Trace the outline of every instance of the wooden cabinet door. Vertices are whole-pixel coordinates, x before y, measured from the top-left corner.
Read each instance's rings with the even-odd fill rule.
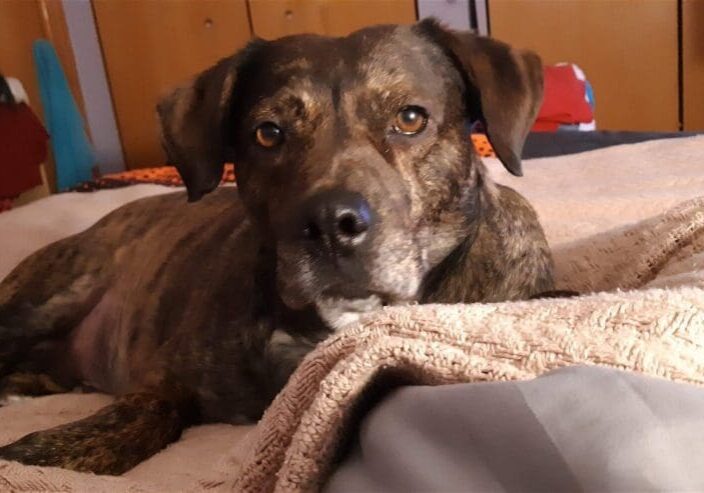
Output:
[[[413,23],[416,19],[416,8],[414,0],[249,0],[250,10],[254,34],[265,39],[272,39],[287,35],[307,32],[335,36],[342,36],[368,25],[388,23],[403,24]]]
[[[161,148],[155,106],[159,98],[167,91],[245,45],[251,36],[245,0],[188,0],[166,1],[122,0],[92,0],[126,162],[128,169],[165,164],[165,157]]]
[[[545,63],[574,62],[583,69],[594,88],[596,103],[596,121],[598,129],[657,131],[676,131],[679,127],[678,49],[677,42],[677,0],[489,0],[490,35],[519,47],[530,48],[539,53]],[[689,0],[694,4],[702,0]]]
[[[704,131],[704,0],[683,0],[683,90],[684,130],[691,131]]]

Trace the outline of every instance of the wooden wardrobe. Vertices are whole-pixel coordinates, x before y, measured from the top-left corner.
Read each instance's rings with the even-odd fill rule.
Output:
[[[416,20],[415,0],[375,0],[371,9],[369,0],[191,0],[166,1],[92,0],[127,168],[136,168],[163,164],[166,159],[160,146],[154,107],[157,101],[166,91],[240,48],[253,36],[269,39],[295,33],[308,32],[332,35],[343,35],[367,25],[379,23],[412,23]]]
[[[514,45],[538,51],[546,63],[571,62],[581,65],[594,87],[598,129],[653,131],[704,130],[704,0],[486,0],[490,35]],[[235,52],[254,36],[270,39],[303,31],[340,36],[367,25],[381,23],[412,23],[418,18],[416,0],[91,0],[121,144],[128,169],[164,164],[154,105],[164,93],[222,58]],[[49,36],[55,43],[80,107],[81,93],[59,0],[0,0],[0,69],[23,78],[38,113],[42,114],[31,58],[27,56],[33,39]]]
[[[573,62],[582,68],[593,85],[596,101],[596,123],[601,130],[675,131],[679,130],[704,131],[704,0],[489,0],[489,11],[491,35],[512,44],[537,51],[546,63]]]

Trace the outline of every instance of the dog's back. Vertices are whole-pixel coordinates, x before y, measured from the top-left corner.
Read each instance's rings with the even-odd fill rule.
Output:
[[[45,333],[62,336],[62,343],[54,349],[63,353],[61,358],[72,363],[62,371],[63,386],[69,388],[84,383],[106,392],[124,393],[134,386],[134,379],[144,374],[160,349],[185,327],[206,327],[232,319],[239,300],[243,300],[240,284],[230,278],[255,264],[250,255],[258,249],[233,188],[222,188],[197,205],[187,204],[184,192],[138,200],[113,212],[84,232],[49,245],[23,261],[0,285],[0,335],[14,339],[11,345],[0,345],[0,364],[9,366],[13,361],[4,349],[21,343],[29,347]],[[22,359],[25,366],[39,365],[30,354]],[[37,358],[47,358],[47,345],[35,352]]]

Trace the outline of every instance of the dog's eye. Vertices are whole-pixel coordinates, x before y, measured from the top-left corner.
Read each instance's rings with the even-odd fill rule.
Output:
[[[397,113],[394,126],[394,130],[405,135],[414,135],[419,133],[425,129],[428,119],[428,114],[426,110],[419,106],[406,106]]]
[[[261,146],[267,148],[272,148],[280,144],[283,139],[283,130],[275,124],[271,122],[265,122],[258,126],[255,131],[255,138],[257,143]]]

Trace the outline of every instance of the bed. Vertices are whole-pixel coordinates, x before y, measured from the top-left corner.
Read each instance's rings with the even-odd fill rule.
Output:
[[[664,442],[677,451],[677,441],[666,432],[678,425],[682,436],[700,436],[704,427],[694,418],[704,415],[701,392],[695,385],[704,383],[704,196],[704,137],[651,135],[637,143],[622,144],[614,135],[564,136],[582,142],[558,144],[572,154],[553,156],[560,132],[553,134],[552,147],[538,145],[524,165],[525,178],[510,177],[492,157],[485,161],[496,180],[519,189],[536,207],[556,257],[558,286],[595,294],[584,298],[462,307],[417,307],[403,313],[385,311],[340,337],[364,356],[364,330],[375,330],[382,347],[404,352],[392,345],[399,341],[411,348],[420,329],[408,330],[403,321],[420,321],[441,330],[478,331],[501,319],[508,339],[520,344],[527,320],[541,328],[539,314],[552,310],[559,322],[579,329],[577,339],[588,349],[597,329],[605,324],[611,337],[599,360],[590,350],[577,351],[566,342],[546,364],[537,364],[532,354],[484,353],[488,368],[482,381],[528,381],[540,393],[561,378],[568,397],[577,384],[598,396],[628,368],[678,387],[657,390],[671,402],[682,402],[680,414],[661,415],[661,435],[640,447],[661,447]],[[426,387],[409,387],[384,401],[385,391],[372,401],[381,406],[361,405],[380,388],[376,377],[389,361],[349,380],[356,385],[330,401],[340,383],[333,374],[335,365],[342,370],[349,361],[333,340],[308,360],[257,427],[206,425],[187,430],[181,440],[121,477],[113,478],[0,462],[0,483],[13,490],[111,491],[220,490],[248,491],[326,486],[332,491],[348,491],[361,484],[382,487],[385,483],[363,483],[371,476],[358,451],[373,445],[364,430],[374,429],[381,412],[398,405],[408,409],[408,392],[419,392],[411,402],[450,402],[458,396],[429,394]],[[136,198],[175,191],[173,185],[111,183],[114,187],[97,191],[64,193],[0,214],[1,259],[0,279],[27,253],[61,237],[82,230],[110,210]],[[110,397],[96,394],[68,394],[14,401],[0,409],[0,443],[7,443],[26,433],[86,416],[110,401]],[[469,370],[477,359],[476,346],[464,347],[455,341],[435,342],[429,348],[444,348],[457,357],[456,371],[448,377],[442,362],[437,368],[397,365],[404,382],[412,384],[457,383],[459,387],[477,385],[477,374]],[[608,488],[648,484],[663,487],[684,467],[671,460],[670,469],[652,468],[650,477],[624,458],[618,471],[621,482],[600,484]],[[640,340],[633,331],[660,327],[668,318],[680,318],[681,334],[648,332],[637,359],[617,342],[627,332],[633,345]],[[554,446],[543,455],[532,455],[532,470],[554,464],[540,457],[572,464],[578,453]],[[555,369],[597,363],[619,375],[574,374],[535,378]],[[596,488],[571,467],[564,468],[572,473],[548,484]],[[410,459],[396,463],[407,476],[390,467],[388,478],[412,479],[408,466],[417,463]],[[677,486],[704,488],[701,476],[689,470]],[[418,414],[397,430],[421,430],[428,419]],[[521,458],[494,446],[496,464],[506,464]],[[414,450],[411,445],[387,441],[386,454]],[[330,427],[326,438],[312,434],[311,418]],[[559,415],[573,401],[556,399],[548,415]],[[702,471],[701,454],[686,454],[692,471]],[[484,474],[482,484],[510,489],[511,483],[496,483],[496,475]],[[647,395],[652,385],[635,382],[633,395]],[[554,343],[546,332],[544,340],[531,341],[535,348]],[[397,327],[400,333],[379,335],[379,327]],[[308,389],[306,401],[291,399],[301,388]],[[591,462],[604,474],[610,463]],[[610,403],[592,401],[596,413]],[[661,242],[668,243],[670,249],[651,250]],[[502,414],[496,413],[494,426],[501,428]],[[540,422],[544,436],[549,427],[547,418]],[[414,460],[434,458],[420,453]],[[563,421],[567,429],[576,422]],[[536,480],[548,481],[536,472]]]

